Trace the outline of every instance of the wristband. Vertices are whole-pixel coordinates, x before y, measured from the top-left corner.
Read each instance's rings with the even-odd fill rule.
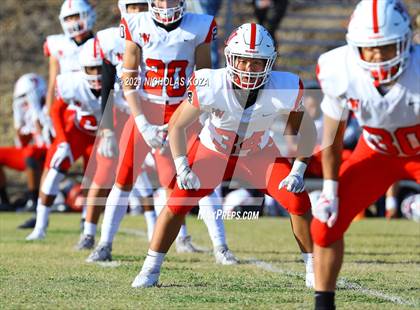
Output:
[[[184,155],[180,155],[174,159],[175,166],[176,168],[177,174],[179,174],[186,168],[184,167],[189,167],[188,162],[188,160],[186,156]]]
[[[295,160],[291,169],[291,173],[301,175],[299,176],[303,176],[307,167],[307,164],[304,162],[297,160]]]
[[[323,189],[322,191],[325,196],[329,198],[336,197],[338,196],[338,181],[329,179],[323,181]]]
[[[143,114],[141,114],[135,117],[135,122],[140,132],[142,131],[144,127],[145,127],[149,124],[146,118]]]

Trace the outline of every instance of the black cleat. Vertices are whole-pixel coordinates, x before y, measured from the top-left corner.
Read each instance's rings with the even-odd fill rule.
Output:
[[[35,216],[31,218],[25,221],[25,222],[18,226],[18,229],[27,229],[34,228],[36,223],[36,218]]]

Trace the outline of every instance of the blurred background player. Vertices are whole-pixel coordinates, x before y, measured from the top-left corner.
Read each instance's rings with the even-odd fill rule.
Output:
[[[79,56],[80,65],[83,71],[66,73],[57,76],[56,92],[57,96],[51,111],[51,115],[56,135],[54,142],[49,149],[46,157],[45,168],[41,182],[40,197],[38,201],[36,224],[32,233],[25,240],[36,240],[45,238],[46,230],[50,209],[58,192],[60,183],[71,166],[79,157],[83,157],[86,166],[92,150],[101,114],[101,104],[100,100],[102,59],[100,53],[99,42],[95,39],[90,39],[84,44]],[[76,111],[73,118],[65,118],[65,110],[71,106]]]
[[[44,44],[44,53],[49,59],[49,70],[48,87],[46,101],[46,107],[50,110],[54,100],[54,92],[57,74],[75,71],[80,71],[81,69],[78,57],[81,47],[86,41],[94,36],[92,31],[96,18],[96,13],[88,1],[82,0],[65,0],[60,8],[59,18],[64,34],[52,35],[48,36]]]
[[[312,254],[312,244],[309,227],[311,217],[309,196],[304,191],[303,177],[306,167],[306,159],[299,155],[292,167],[286,157],[282,158],[269,135],[270,128],[275,119],[283,113],[290,115],[291,129],[296,130],[301,126],[301,134],[305,139],[307,150],[310,154],[315,143],[315,128],[303,106],[303,85],[298,76],[287,72],[272,72],[272,68],[277,56],[274,42],[266,29],[259,24],[243,24],[229,36],[225,50],[227,68],[215,70],[204,69],[195,72],[194,78],[197,82],[191,83],[188,90],[188,97],[174,114],[169,124],[170,145],[176,168],[177,182],[165,208],[160,212],[146,259],[140,272],[132,283],[132,287],[149,287],[157,285],[164,257],[175,239],[180,226],[189,210],[203,197],[212,192],[221,182],[235,177],[247,182],[252,186],[270,195],[290,211],[293,232],[302,253],[306,269],[306,286],[313,287]],[[211,115],[207,120],[193,148],[187,151],[186,129],[198,119],[203,110]],[[208,81],[202,84],[197,81]],[[305,119],[300,123],[301,118],[297,114]]]
[[[317,73],[322,89],[325,95],[322,104],[324,115],[324,145],[329,145],[322,153],[324,181],[322,195],[313,209],[314,218],[311,229],[315,245],[314,255],[315,259],[316,288],[315,297],[316,309],[335,309],[334,298],[337,278],[342,264],[344,251],[343,235],[356,215],[376,200],[395,182],[401,179],[413,179],[420,183],[420,83],[420,49],[418,45],[411,45],[411,35],[410,18],[402,2],[396,0],[360,1],[355,10],[348,27],[347,38],[347,45],[337,48],[322,55],[319,59]],[[353,112],[364,131],[356,148],[350,157],[340,168],[342,143],[345,124],[349,109]]]
[[[44,46],[44,55],[48,57],[49,61],[49,69],[48,84],[46,98],[46,112],[49,117],[50,112],[55,96],[54,94],[57,75],[61,73],[80,71],[81,69],[78,56],[82,45],[89,39],[93,37],[92,31],[96,18],[96,14],[94,10],[90,5],[88,1],[82,0],[65,0],[60,8],[59,18],[64,34],[51,35],[47,37]],[[33,228],[35,224],[35,217],[31,217],[20,226],[27,228]],[[71,114],[70,109],[65,112]]]
[[[125,45],[125,41],[120,35],[120,29],[117,27],[110,27],[97,33],[102,55],[103,55],[102,74],[101,103],[103,114],[100,133],[100,139],[97,150],[96,157],[96,161],[92,159],[93,165],[93,169],[89,166],[88,171],[85,176],[93,175],[93,180],[88,192],[87,201],[87,209],[84,230],[77,246],[79,250],[93,248],[95,242],[96,228],[100,214],[103,210],[104,202],[104,198],[108,196],[110,189],[115,181],[115,177],[118,161],[118,143],[124,126],[130,114],[129,108],[123,96],[121,87],[122,67],[122,61]],[[147,178],[147,174],[141,174],[138,178],[140,182],[146,178],[145,182],[138,184],[141,188],[139,193],[146,197],[142,201],[141,205],[143,206],[148,230],[148,237],[151,238],[156,217],[153,205],[150,206],[147,198],[153,195],[150,184]],[[118,5],[121,15],[148,11],[148,5],[147,0],[119,0]]]
[[[0,203],[3,209],[14,209],[10,204],[9,198],[6,191],[6,177],[2,167],[6,167],[20,171],[25,171],[27,176],[27,201],[25,207],[26,211],[34,211],[37,205],[40,177],[42,170],[43,163],[47,149],[51,142],[52,127],[45,113],[45,108],[46,82],[41,76],[34,73],[29,73],[22,76],[16,81],[13,94],[13,113],[14,125],[16,132],[16,146],[0,147]],[[24,222],[19,228],[27,228]]]
[[[130,107],[132,115],[126,125],[122,134],[120,153],[119,168],[116,181],[107,199],[100,241],[98,245],[88,258],[88,262],[111,260],[112,243],[121,221],[127,210],[129,194],[133,186],[133,182],[139,173],[144,160],[150,150],[154,155],[160,184],[170,192],[175,176],[175,169],[169,148],[164,146],[167,133],[167,124],[171,116],[186,95],[187,84],[195,66],[199,68],[210,67],[210,42],[214,39],[216,24],[214,18],[208,15],[185,13],[185,2],[177,0],[165,1],[156,1],[148,0],[149,12],[122,16],[121,30],[126,40],[122,72],[124,95]],[[216,218],[205,219],[214,248],[216,262],[224,264],[238,263],[227,247],[224,232],[223,220]],[[198,251],[192,244],[184,223],[180,229],[176,244],[178,252],[194,252]],[[209,208],[221,208],[221,204],[214,193],[199,203]],[[139,82],[139,65],[141,69]]]

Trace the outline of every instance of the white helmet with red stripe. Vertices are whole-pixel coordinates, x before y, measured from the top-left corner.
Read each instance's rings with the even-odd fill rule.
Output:
[[[120,11],[121,15],[126,14],[127,14],[127,5],[132,4],[148,4],[148,0],[119,0],[118,3],[118,7]]]
[[[225,52],[227,69],[229,77],[234,84],[243,89],[255,89],[260,87],[267,82],[277,57],[274,41],[269,33],[263,26],[253,23],[247,23],[234,30],[226,42]],[[249,72],[240,70],[236,67],[238,62],[238,58],[246,58],[261,59],[265,60],[265,67],[263,71],[257,72]]]
[[[374,79],[377,84],[385,84],[394,80],[403,72],[406,67],[410,52],[411,42],[411,32],[410,19],[406,9],[402,3],[398,0],[362,0],[357,6],[352,16],[349,24],[346,38],[348,43],[352,48],[357,57],[359,64],[365,69],[370,71]],[[378,63],[369,62],[364,60],[361,53],[360,48],[365,47],[375,47],[389,45],[396,44],[396,54],[394,58]]]
[[[43,99],[46,95],[46,91],[47,87],[44,78],[37,74],[33,73],[27,73],[20,77],[15,83],[13,97],[15,104],[18,104],[26,102],[30,105],[35,106],[40,105]]]
[[[89,74],[86,69],[88,67],[101,67],[103,60],[103,52],[100,47],[99,42],[96,38],[91,38],[83,44],[82,48],[79,54],[79,62],[82,68],[83,75],[84,79],[86,79],[89,84],[90,88],[97,90],[101,89],[101,74]]]
[[[186,9],[186,0],[148,0],[149,7],[149,11],[153,19],[159,23],[165,24],[169,24],[174,23],[181,19]]]
[[[96,12],[87,0],[65,0],[61,7],[59,18],[62,27],[65,34],[70,37],[74,37],[82,34],[92,30],[96,19]],[[76,20],[66,20],[66,18],[74,15],[78,15],[80,19]]]

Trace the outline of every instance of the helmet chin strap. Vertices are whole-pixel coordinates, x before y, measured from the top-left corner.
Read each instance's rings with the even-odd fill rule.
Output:
[[[169,32],[177,28],[179,28],[178,27],[182,21],[182,18],[177,21],[173,23],[165,24],[157,21],[153,19],[154,22],[157,26],[162,28]]]

